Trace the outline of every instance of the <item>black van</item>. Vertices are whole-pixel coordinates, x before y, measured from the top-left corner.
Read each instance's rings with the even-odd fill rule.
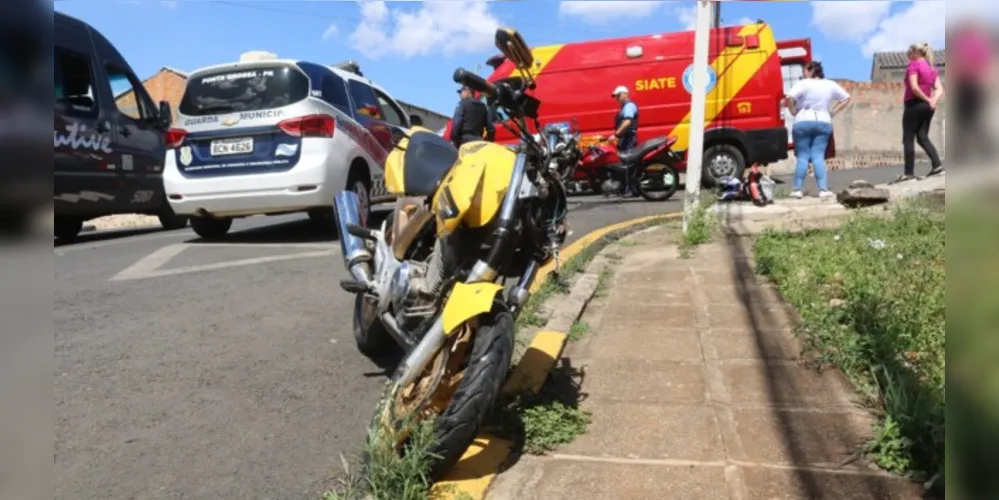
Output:
[[[112,214],[135,213],[156,215],[165,229],[179,229],[186,226],[187,218],[174,214],[165,196],[162,175],[165,152],[164,139],[171,122],[171,112],[168,102],[161,102],[157,108],[125,60],[108,40],[92,27],[78,19],[56,12],[54,16],[54,88],[55,96],[54,119],[54,234],[59,240],[70,240],[77,236],[86,220]]]

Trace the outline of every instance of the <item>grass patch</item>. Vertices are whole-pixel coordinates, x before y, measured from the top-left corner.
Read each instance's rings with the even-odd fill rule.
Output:
[[[799,333],[807,350],[815,355],[820,365],[837,365],[868,398],[881,417],[874,439],[866,451],[883,469],[924,479],[936,477],[942,486],[944,473],[945,266],[944,214],[909,205],[898,207],[891,218],[857,214],[835,231],[814,231],[799,235],[767,230],[756,242],[757,271],[778,281],[782,293],[804,318]]]
[[[580,340],[583,336],[590,332],[590,326],[586,321],[578,320],[572,324],[569,330],[567,337],[570,341],[576,341]]]
[[[591,414],[579,408],[579,404],[582,398],[580,391],[582,373],[568,366],[567,360],[563,360],[563,366],[554,366],[547,382],[538,394],[524,392],[507,398],[493,410],[487,422],[487,427],[497,435],[519,442],[525,452],[537,455],[547,453],[573,441],[577,437],[585,433],[591,420]]]
[[[689,220],[687,226],[687,230],[683,235],[680,247],[680,254],[681,258],[691,258],[695,247],[711,240],[719,226],[717,217],[712,209],[715,200],[713,196],[702,195]]]
[[[614,274],[614,270],[610,266],[606,266],[599,272],[598,279],[593,296],[599,298],[606,297],[609,293],[610,281]]]
[[[346,478],[340,480],[340,487],[323,495],[323,500],[359,500],[370,498],[377,500],[425,500],[429,496],[432,484],[429,478],[429,473],[433,457],[429,450],[434,446],[433,419],[427,419],[414,426],[404,452],[401,456],[390,446],[380,446],[373,443],[384,442],[395,442],[392,436],[381,436],[375,439],[369,439],[363,450],[370,460],[364,474],[358,474],[351,470],[346,460],[341,457]]]

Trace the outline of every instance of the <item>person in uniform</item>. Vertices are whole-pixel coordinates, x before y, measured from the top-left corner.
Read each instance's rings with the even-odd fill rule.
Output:
[[[472,90],[464,86],[458,91],[461,99],[457,106],[452,119],[450,141],[457,147],[469,142],[487,140],[492,140],[495,130],[487,106],[479,100],[474,99]]]
[[[626,86],[621,85],[615,88],[612,95],[620,105],[619,111],[615,118],[614,129],[614,136],[617,141],[618,152],[623,153],[637,146],[637,134],[639,118],[639,111],[637,106],[629,97],[629,92]],[[630,170],[626,176],[626,184],[625,196],[632,196],[636,195],[633,174]]]

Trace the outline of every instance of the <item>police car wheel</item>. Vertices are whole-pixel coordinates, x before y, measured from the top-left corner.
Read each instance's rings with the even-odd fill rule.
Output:
[[[82,230],[84,219],[77,218],[61,217],[57,217],[54,221],[53,231],[56,239],[62,241],[70,241],[76,238]]]
[[[367,226],[371,213],[370,190],[367,182],[356,173],[353,173],[347,183],[347,187],[357,195],[359,204],[359,213],[362,220],[362,225]]]
[[[204,239],[218,239],[224,237],[228,232],[232,224],[232,218],[226,218],[198,217],[194,217],[190,220],[192,228],[197,235]]]
[[[182,229],[186,227],[188,223],[188,217],[176,214],[167,202],[165,202],[158,215],[158,219],[162,227],[167,230],[173,230]]]
[[[746,162],[745,158],[739,149],[732,145],[728,144],[718,144],[708,148],[704,155],[703,162],[702,183],[708,187],[714,187],[720,185],[721,180],[726,177],[730,177],[741,178],[746,166]]]

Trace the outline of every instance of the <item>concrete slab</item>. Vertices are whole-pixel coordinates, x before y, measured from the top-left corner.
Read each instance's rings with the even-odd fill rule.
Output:
[[[640,500],[673,498],[688,500],[716,500],[728,497],[723,467],[665,466],[641,464],[609,464],[578,461],[555,460],[545,464],[543,474],[533,491],[526,491],[515,499],[564,500]]]
[[[814,411],[767,409],[757,410],[733,409],[732,412],[743,455],[735,458],[752,462],[784,465],[858,468],[867,469],[866,462],[862,460],[848,465],[843,465],[870,439],[874,419],[860,412],[825,409]]]
[[[603,321],[605,326],[601,326],[593,342],[588,344],[585,356],[592,359],[612,359],[624,362],[635,359],[642,359],[650,361],[682,361],[698,363],[703,361],[702,347],[697,329],[672,327],[663,321],[651,328],[632,328]]]
[[[735,329],[715,328],[703,334],[703,350],[706,360],[745,360],[749,359],[768,360],[796,360],[800,358],[801,350],[797,341],[786,332],[781,330],[765,330],[750,334],[741,329]]]
[[[755,284],[740,289],[729,284],[708,285],[702,286],[701,289],[705,295],[708,303],[722,305],[726,304],[733,305],[743,305],[747,302],[753,305],[764,305],[769,304],[782,305],[782,299],[777,291],[775,287]]]
[[[727,305],[723,304],[708,304],[707,309],[708,324],[713,328],[742,328],[750,332],[761,330],[785,329],[794,326],[794,320],[784,306],[774,303],[761,303],[753,305],[752,311],[748,311],[741,303]]]
[[[584,405],[585,409],[592,412],[592,420],[587,432],[572,443],[558,450],[558,453],[607,458],[652,459],[676,459],[706,461],[724,461],[726,453],[713,410],[710,406],[643,404],[589,400]]]
[[[583,391],[588,397],[627,402],[646,402],[699,404],[706,400],[707,387],[703,364],[642,360],[631,360],[627,362],[611,359],[595,359],[587,360],[575,359],[574,364],[584,367]]]
[[[693,305],[683,305],[661,304],[657,306],[650,306],[642,304],[631,304],[618,300],[612,295],[607,307],[604,311],[603,318],[600,326],[618,332],[625,330],[647,330],[651,335],[663,328],[690,328],[694,326],[695,312]]]
[[[684,281],[683,283],[676,283],[672,289],[654,288],[647,288],[643,287],[643,283],[629,284],[625,287],[616,287],[613,291],[613,296],[614,302],[619,303],[639,304],[647,307],[652,306],[658,306],[663,304],[678,305],[687,305],[691,304],[690,288]]]
[[[923,498],[920,487],[903,479],[877,474],[864,475],[816,471],[779,469],[775,468],[743,468],[741,472],[746,484],[747,495],[746,500],[797,500],[801,499],[818,500],[915,500]]]
[[[857,406],[848,391],[841,374],[830,369],[819,373],[793,363],[770,361],[724,362],[718,366],[729,395],[730,403],[744,403],[787,406],[802,408],[812,408],[820,406]]]

